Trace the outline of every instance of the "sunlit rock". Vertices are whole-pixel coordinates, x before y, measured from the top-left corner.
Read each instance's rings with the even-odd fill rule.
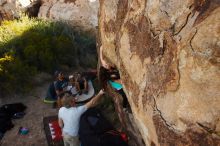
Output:
[[[96,28],[98,25],[98,17],[97,19],[99,5],[99,1],[97,0],[58,0],[46,0],[48,1],[43,1],[42,5],[40,8],[40,10],[38,16],[40,18],[48,19],[60,21],[65,21],[70,23],[71,25],[80,27],[81,29],[90,30],[96,30]]]
[[[103,51],[104,57],[108,63],[116,66],[120,73],[124,89],[131,107],[136,125],[146,145],[179,145],[183,146],[188,145],[220,145],[220,118],[220,41],[220,0],[189,0],[185,1],[175,0],[100,0],[99,19],[99,46],[103,46]],[[130,126],[128,121],[125,128]],[[140,139],[136,137],[137,143]],[[123,116],[119,111],[119,116]],[[120,104],[115,105],[120,107]]]
[[[27,6],[31,4],[31,0],[1,0],[0,3],[0,23],[2,20],[6,20],[19,19],[20,16],[22,12]]]

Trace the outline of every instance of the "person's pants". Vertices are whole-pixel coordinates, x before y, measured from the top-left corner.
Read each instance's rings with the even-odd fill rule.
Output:
[[[80,146],[80,142],[79,141],[78,136],[71,136],[67,134],[63,134],[63,136],[64,146]]]
[[[128,105],[128,100],[126,95],[123,90],[124,89],[121,89],[117,91],[123,98],[123,108],[126,108]]]

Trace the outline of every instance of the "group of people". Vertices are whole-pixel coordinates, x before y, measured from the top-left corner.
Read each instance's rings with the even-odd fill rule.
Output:
[[[101,89],[96,96],[90,95],[93,97],[88,102],[83,105],[79,106],[76,106],[76,102],[78,97],[83,94],[88,94],[89,90],[89,86],[88,82],[89,82],[88,76],[85,75],[81,73],[75,73],[69,76],[69,78],[65,78],[63,72],[59,71],[55,71],[55,80],[50,86],[47,93],[47,97],[49,97],[55,100],[56,100],[56,104],[60,109],[59,108],[58,118],[59,124],[62,129],[63,138],[64,144],[66,146],[80,146],[79,142],[78,135],[80,117],[88,108],[93,107],[104,93],[104,91],[105,90]],[[107,64],[103,58],[102,50],[102,46],[100,49],[100,58],[102,65],[101,71],[103,71],[105,80],[104,82],[109,84],[117,91],[122,95],[124,99],[123,102],[123,106],[126,106],[127,102],[126,97],[122,89],[123,88],[121,83],[120,78],[118,71],[114,70],[111,66]]]
[[[55,79],[53,83],[51,83],[48,89],[47,94],[45,100],[45,102],[50,101],[54,102],[54,106],[61,107],[61,100],[62,96],[66,93],[69,93],[76,97],[81,95],[84,94],[88,94],[89,90],[89,85],[90,80],[87,75],[86,75],[82,73],[76,72],[67,78],[64,76],[63,72],[59,71],[56,71],[54,75],[55,77]]]
[[[66,146],[78,146],[80,145],[78,135],[80,117],[87,109],[96,105],[98,99],[104,94],[104,90],[103,89],[98,92],[98,94],[91,98],[88,102],[83,105],[79,106],[76,106],[77,97],[78,98],[82,95],[88,95],[90,91],[89,90],[89,86],[90,78],[93,78],[95,73],[90,72],[90,76],[88,75],[89,74],[76,72],[77,73],[71,74],[68,79],[64,76],[63,72],[59,71],[55,71],[55,80],[50,86],[47,93],[47,98],[48,96],[53,99],[54,99],[57,107],[59,108],[58,117],[59,126],[61,127],[62,131],[63,138],[64,144]]]

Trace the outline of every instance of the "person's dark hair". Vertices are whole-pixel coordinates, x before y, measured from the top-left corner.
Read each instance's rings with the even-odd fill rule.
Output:
[[[71,103],[74,99],[74,97],[69,93],[65,93],[63,97],[62,98],[62,103],[64,107],[69,108],[72,106]]]
[[[116,80],[120,79],[120,75],[118,70],[116,68],[112,68],[109,70],[107,70],[108,74],[108,79],[112,80]]]
[[[54,72],[54,77],[57,78],[59,74],[63,73],[61,72],[63,71],[58,71],[58,70]]]

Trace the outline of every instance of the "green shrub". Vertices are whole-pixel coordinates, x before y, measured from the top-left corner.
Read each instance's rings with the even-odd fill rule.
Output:
[[[62,66],[66,66],[70,68],[74,67],[91,68],[95,68],[97,61],[95,39],[93,36],[85,32],[75,30],[66,23],[46,21],[42,20],[34,19],[30,19],[24,16],[20,20],[8,21],[3,22],[0,28],[0,89],[1,93],[7,93],[12,90],[15,91],[24,91],[30,87],[31,79],[36,73],[41,71],[51,73],[56,69],[60,69]],[[10,57],[7,59],[8,55]]]

